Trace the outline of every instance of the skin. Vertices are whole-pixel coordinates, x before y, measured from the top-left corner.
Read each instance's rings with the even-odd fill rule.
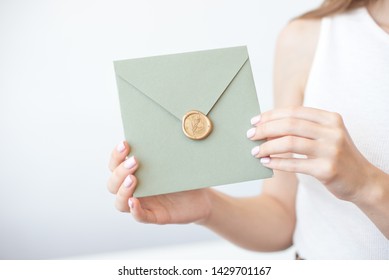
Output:
[[[362,210],[385,236],[389,239],[389,176],[366,160],[353,143],[340,114],[311,108],[302,107],[305,86],[317,43],[320,25],[320,20],[294,20],[281,32],[277,44],[274,72],[274,96],[275,109],[262,114],[253,125],[251,140],[268,139],[259,148],[259,152],[255,156],[262,159],[263,164],[275,170],[275,177],[264,181],[262,193],[258,196],[247,198],[234,198],[209,188],[137,199],[132,196],[137,184],[135,173],[139,163],[135,158],[136,165],[131,168],[125,168],[124,161],[131,151],[130,145],[124,142],[124,149],[113,149],[109,165],[112,174],[108,182],[108,190],[116,196],[116,208],[123,212],[131,212],[133,217],[139,222],[156,224],[187,223],[197,223],[210,229],[239,246],[252,250],[263,251],[272,251],[284,249],[292,245],[292,239],[296,221],[295,204],[298,181],[295,173],[303,173],[315,177],[333,194],[340,199],[352,202]],[[385,31],[388,23],[379,19],[389,19],[389,1],[376,1],[368,10]],[[306,159],[296,159],[291,157],[292,152],[305,155]],[[128,175],[132,182],[128,188],[123,182]]]
[[[388,17],[389,9],[389,0],[381,0],[371,4],[367,7],[371,15],[377,23],[382,29],[388,33],[389,33],[389,15]]]

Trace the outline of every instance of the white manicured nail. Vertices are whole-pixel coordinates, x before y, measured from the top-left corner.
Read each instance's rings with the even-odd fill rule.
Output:
[[[264,157],[260,159],[260,162],[263,164],[269,164],[271,159],[269,158],[271,157]]]
[[[260,122],[261,118],[261,116],[259,115],[254,117],[251,119],[251,124],[254,125]]]
[[[123,183],[124,187],[128,188],[130,187],[132,183],[132,180],[129,174],[125,179]]]
[[[121,153],[122,152],[125,150],[125,146],[123,142],[122,142],[118,144],[116,148],[117,152]]]
[[[124,162],[124,167],[128,169],[129,169],[135,166],[136,162],[134,156],[133,156],[129,158]]]
[[[248,130],[246,136],[247,134],[247,138],[251,138],[255,135],[256,129],[254,128],[252,128]]]
[[[133,200],[132,202],[131,197],[128,201],[128,204],[131,209],[133,209]]]
[[[254,147],[251,151],[252,156],[256,156],[259,152],[259,146],[255,146],[257,147]]]

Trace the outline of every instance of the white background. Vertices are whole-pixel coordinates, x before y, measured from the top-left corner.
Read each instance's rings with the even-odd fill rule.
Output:
[[[114,198],[106,189],[106,181],[109,175],[107,167],[110,151],[123,137],[118,100],[112,60],[241,45],[247,44],[262,110],[269,110],[272,105],[272,64],[275,41],[280,30],[292,18],[318,5],[322,1],[302,0],[297,1],[279,0],[272,1],[238,0],[234,1],[220,0],[116,0],[104,1],[90,0],[44,1],[0,0],[0,259],[59,258],[198,241],[217,239],[216,235],[203,228],[193,225],[175,225],[161,226],[138,224],[128,215],[117,212],[113,206]],[[251,195],[259,192],[260,182],[253,184],[242,184],[222,189],[236,195]]]

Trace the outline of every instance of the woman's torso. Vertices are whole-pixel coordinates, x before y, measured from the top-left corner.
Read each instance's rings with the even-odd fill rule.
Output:
[[[340,113],[353,140],[361,153],[373,164],[389,174],[389,146],[387,142],[389,138],[389,34],[385,33],[372,19],[364,7],[341,15],[322,19],[319,40],[304,96],[304,106],[312,107]],[[352,203],[340,200],[333,196],[320,182],[310,176],[298,174],[299,184],[296,203],[297,221],[294,237],[294,243],[297,250],[302,257],[309,259],[389,259],[389,242],[384,236],[359,208]]]

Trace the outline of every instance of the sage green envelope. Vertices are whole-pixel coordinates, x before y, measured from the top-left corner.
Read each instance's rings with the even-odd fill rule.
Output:
[[[251,149],[260,143],[247,139],[246,132],[251,128],[250,119],[260,112],[248,54],[246,46],[150,57],[115,61],[114,63],[125,135],[132,148],[131,154],[135,155],[140,163],[137,173],[138,184],[134,196],[141,197],[202,188],[271,177],[273,173],[270,169],[263,167],[258,160],[251,155]],[[213,124],[213,129],[210,135],[202,140],[191,140],[183,133],[182,118],[188,112],[196,109],[209,117]]]

